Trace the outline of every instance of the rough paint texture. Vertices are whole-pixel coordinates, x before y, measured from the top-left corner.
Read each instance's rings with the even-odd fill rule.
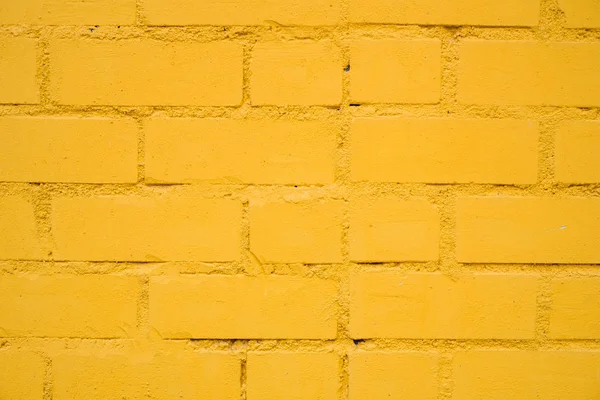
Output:
[[[0,399],[53,400],[105,399],[334,400],[530,400],[590,400],[600,398],[600,19],[599,0],[0,0]]]

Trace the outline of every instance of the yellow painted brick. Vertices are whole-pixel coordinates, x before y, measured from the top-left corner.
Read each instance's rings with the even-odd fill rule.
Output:
[[[239,255],[241,216],[241,203],[232,200],[189,198],[107,196],[96,198],[59,198],[52,202],[52,231],[56,243],[55,260],[68,260],[109,261],[115,260],[132,261],[158,261],[162,260],[181,261],[229,261],[237,259]]]
[[[350,98],[352,103],[434,103],[438,102],[440,97],[441,55],[441,45],[439,39],[403,40],[377,40],[365,39],[352,42],[350,46]]]
[[[458,98],[460,102],[471,104],[476,103],[489,104],[525,105],[583,106],[600,106],[600,43],[567,42],[500,41],[466,40],[462,45],[460,52],[460,62],[458,77]]]
[[[420,261],[437,260],[439,253],[439,226],[440,220],[438,211],[429,202],[422,200],[403,200],[379,197],[375,199],[361,199],[351,202],[349,239],[351,260],[362,262],[393,261]]]
[[[36,40],[27,38],[2,38],[0,41],[0,103],[11,103],[15,104],[22,103],[39,103],[39,92],[36,75],[36,48],[37,44]]]
[[[280,352],[271,353],[261,352],[249,352],[247,359],[247,399],[274,400],[286,399],[291,400],[338,400],[338,391],[340,368],[340,361],[337,355],[332,353],[314,353]]]
[[[204,43],[162,42],[146,40],[88,41],[76,40],[55,40],[50,43],[51,88],[53,99],[62,104],[85,105],[156,105],[181,106],[185,105],[208,106],[231,106],[240,104],[242,89],[242,48],[238,44],[222,42]]]
[[[552,281],[552,298],[550,316],[550,325],[548,334],[549,338],[562,339],[572,338],[579,339],[600,339],[600,277],[556,279]]]
[[[489,0],[455,0],[451,1],[429,0],[403,0],[400,6],[396,0],[350,0],[349,13],[349,20],[353,23],[415,24],[422,25],[472,25],[495,26],[533,26],[538,24],[539,14],[539,0],[507,0],[503,1]]]
[[[196,275],[173,278],[161,276],[150,278],[150,324],[165,338],[217,338],[278,339],[332,339],[336,337],[337,324],[336,317],[336,305],[337,291],[336,284],[330,280],[284,276],[253,277],[239,276]]]
[[[455,279],[438,273],[359,273],[351,277],[350,334],[352,338],[416,338],[493,339],[520,339],[533,338],[536,313],[537,277],[532,275],[476,274]]]
[[[0,399],[43,400],[44,396],[43,382],[45,373],[45,363],[41,356],[35,353],[22,351],[4,350],[0,352]]]
[[[498,351],[474,351],[458,352],[453,359],[454,389],[452,400],[482,399],[493,400],[554,399],[585,400],[597,399],[600,394],[600,376],[598,372],[600,365],[600,352],[584,351]]]
[[[457,257],[460,262],[476,263],[600,263],[600,199],[595,198],[505,197],[469,197],[459,199],[457,205]]]
[[[558,4],[560,8],[564,13],[566,20],[565,26],[569,28],[600,28],[600,2],[597,0],[558,0]]]
[[[0,118],[0,181],[35,182],[131,183],[137,182],[137,129],[134,120],[117,120],[93,118],[43,118],[19,117]]]
[[[250,203],[250,249],[261,262],[308,263],[342,263],[341,243],[342,237],[342,201],[333,200],[325,202],[305,201],[294,203]]]
[[[33,205],[28,201],[22,198],[15,196],[9,196],[7,197],[0,197],[0,259],[39,259],[44,257],[38,237],[34,215]]]
[[[205,0],[201,2],[194,0],[145,0],[144,7],[149,24],[154,25],[260,25],[264,24],[283,25],[335,25],[340,21],[341,5],[339,0],[254,0],[250,2],[246,0],[229,0],[225,2],[216,0]]]
[[[349,355],[349,400],[378,399],[401,400],[406,399],[437,400],[437,370],[438,354],[431,352],[360,352]]]
[[[213,399],[238,399],[240,395],[240,363],[235,355],[215,352],[211,353],[183,352],[182,353],[152,354],[60,354],[53,359],[53,400],[103,399],[153,399],[176,400]]]
[[[140,292],[137,278],[131,277],[102,275],[70,276],[11,276],[0,276],[0,336],[49,337],[73,337],[112,338],[133,336],[137,321],[137,298]]]
[[[556,179],[561,182],[572,183],[591,183],[600,182],[600,143],[600,121],[575,121],[562,124],[558,130],[556,137],[555,159]]]
[[[334,178],[334,154],[337,144],[337,131],[331,124],[319,121],[285,121],[205,119],[152,119],[147,122],[145,132],[145,166],[146,180],[150,182],[177,182],[190,183],[206,181],[222,183],[294,184],[321,184],[332,183]]]
[[[434,183],[466,183],[529,184],[535,183],[537,179],[537,171],[538,123],[524,120],[462,119],[416,119],[394,118],[360,118],[353,121],[351,127],[351,177],[353,181],[415,182]]]
[[[54,0],[21,0],[19,1],[3,1],[0,5],[0,24],[35,24],[58,25],[85,25],[96,24],[101,25],[134,24],[136,12],[136,0],[92,0],[76,1]]]
[[[305,42],[297,41],[295,42],[269,42],[256,44],[252,54],[250,85],[252,104],[257,105],[320,105],[331,106],[340,104],[342,92],[342,62],[339,48],[329,41]]]

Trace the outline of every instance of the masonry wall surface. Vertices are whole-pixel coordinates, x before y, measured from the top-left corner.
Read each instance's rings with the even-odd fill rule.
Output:
[[[0,0],[0,399],[55,400],[92,399],[393,400],[600,399],[600,4],[597,0],[85,0]]]

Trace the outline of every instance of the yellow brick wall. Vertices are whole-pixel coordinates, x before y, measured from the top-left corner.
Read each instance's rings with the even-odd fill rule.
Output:
[[[273,400],[600,400],[600,0],[0,0],[0,400],[154,399]]]

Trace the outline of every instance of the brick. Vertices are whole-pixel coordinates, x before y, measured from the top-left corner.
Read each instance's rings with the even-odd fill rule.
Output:
[[[37,41],[33,39],[23,38],[2,38],[0,41],[0,103],[16,104],[20,103],[29,104],[34,104],[39,102],[39,92],[36,75],[36,51]]]
[[[34,24],[57,25],[90,25],[94,24],[103,25],[131,25],[135,23],[136,5],[136,0],[95,0],[75,1],[53,0],[24,0],[20,1],[8,1],[0,3],[0,24]]]
[[[45,363],[41,356],[36,353],[21,351],[4,350],[0,352],[0,375],[2,379],[0,382],[0,398],[5,399],[34,400],[42,400],[44,396],[43,382],[45,373]]]
[[[53,201],[52,230],[56,244],[55,259],[60,260],[116,261],[229,261],[237,259],[239,255],[241,216],[241,203],[232,200],[191,198],[106,196],[95,198],[60,198]]]
[[[137,323],[137,297],[140,291],[137,278],[131,277],[103,275],[71,276],[7,276],[0,277],[0,336],[17,337],[52,337],[115,338],[133,336]]]
[[[304,42],[296,41],[292,42],[276,42],[260,43],[255,46],[252,55],[250,84],[252,105],[315,105],[332,106],[340,104],[342,92],[342,62],[339,48],[329,41]]]
[[[350,0],[349,13],[349,19],[351,23],[415,24],[422,25],[471,25],[494,26],[534,26],[538,24],[539,16],[539,1],[533,0],[508,0],[504,1],[488,0],[457,0],[451,1],[429,0],[404,0],[400,7],[395,0]]]
[[[53,359],[53,400],[99,399],[155,399],[176,400],[211,399],[238,399],[240,395],[240,363],[235,355],[215,352],[183,352],[179,353],[127,355],[123,354],[60,354]]]
[[[558,5],[563,12],[566,19],[565,26],[569,28],[600,28],[600,3],[596,0],[558,0]]]
[[[250,249],[257,258],[263,262],[300,263],[339,263],[343,261],[341,250],[342,228],[342,201],[333,200],[324,202],[306,201],[295,203],[250,203]]]
[[[365,39],[352,42],[350,46],[350,77],[350,102],[358,103],[437,103],[440,97],[441,55],[441,42],[437,39],[409,40],[375,40]]]
[[[44,257],[40,242],[38,238],[33,206],[28,200],[15,196],[10,196],[6,197],[0,197],[0,259],[39,259]]]
[[[600,182],[600,159],[598,155],[600,152],[600,122],[596,121],[575,121],[562,124],[559,128],[556,135],[555,160],[555,176],[558,181],[568,183],[593,183]]]
[[[553,279],[552,284],[552,298],[549,322],[550,322],[548,337],[556,339],[595,339],[600,338],[600,277],[591,276],[582,278]]]
[[[600,249],[597,245],[600,241],[600,199],[595,198],[505,197],[470,197],[459,199],[457,203],[457,223],[456,227],[457,257],[460,262],[474,263],[600,263]]]
[[[337,289],[334,281],[311,278],[302,278],[290,276],[272,276],[264,277],[199,275],[174,278],[159,276],[150,279],[150,324],[165,338],[174,338],[235,339],[239,338],[254,339],[332,339],[336,337],[336,297]]]
[[[393,400],[410,399],[433,400],[437,399],[437,370],[438,354],[431,352],[410,352],[359,352],[349,355],[349,400],[374,399],[388,399]]]
[[[232,106],[240,104],[242,96],[242,48],[239,44],[221,42],[205,43],[162,42],[146,40],[93,41],[76,39],[72,40],[55,40],[50,42],[51,88],[53,99],[61,104],[82,105],[105,105]]]
[[[340,361],[337,355],[332,353],[307,353],[277,352],[273,353],[259,352],[249,352],[247,360],[247,399],[276,400],[282,399],[297,400],[336,400],[338,391],[340,367]]]
[[[454,386],[453,400],[481,399],[492,400],[551,399],[586,400],[596,398],[600,390],[600,378],[597,373],[600,362],[600,352],[584,351],[502,351],[495,351],[468,351],[456,353],[453,360]]]
[[[317,121],[288,121],[201,119],[152,119],[147,121],[145,130],[146,182],[189,183],[199,182],[277,184],[321,184],[334,183],[334,154],[337,144],[336,129],[328,123]]]
[[[526,339],[534,337],[536,305],[537,276],[531,275],[478,274],[456,278],[436,273],[359,273],[351,277],[350,322],[349,327],[351,338],[415,338],[482,339]]]
[[[447,183],[533,184],[537,179],[537,171],[538,123],[524,120],[460,119],[413,119],[389,118],[356,118],[351,125],[351,177],[353,181]]]
[[[401,261],[422,261],[437,260],[439,255],[439,229],[440,217],[436,209],[429,202],[422,200],[401,200],[393,198],[379,198],[372,200],[358,200],[351,203],[349,240],[350,244],[350,260],[364,262]]]
[[[461,103],[476,104],[578,106],[600,106],[600,43],[566,42],[498,41],[466,40],[461,46],[458,79],[458,98]]]
[[[94,118],[30,118],[32,117],[0,118],[0,141],[3,145],[0,149],[0,180],[18,182],[69,182],[92,183],[135,183],[137,179],[137,129],[134,120],[117,120]]]
[[[230,0],[226,2],[215,0],[208,0],[200,2],[193,0],[145,0],[144,7],[147,19],[150,25],[261,25],[265,24],[286,25],[335,25],[340,21],[341,9],[341,4],[339,0],[258,0],[250,2],[243,0]]]

